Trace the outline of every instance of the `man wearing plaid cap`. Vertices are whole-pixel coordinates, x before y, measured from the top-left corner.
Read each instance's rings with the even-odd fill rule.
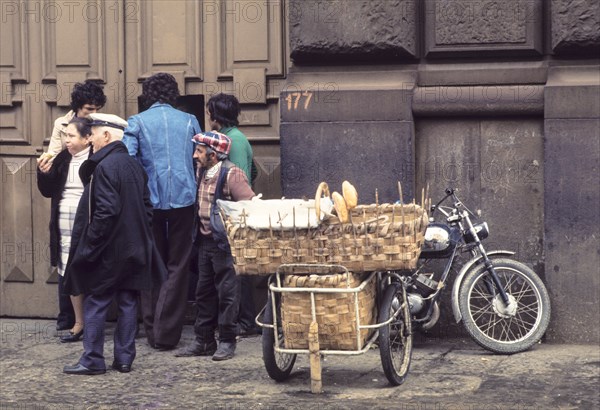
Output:
[[[250,199],[255,196],[243,171],[228,160],[231,144],[230,138],[223,134],[214,131],[197,134],[193,139],[196,146],[193,157],[199,166],[198,185],[194,232],[196,236],[195,243],[199,246],[198,263],[198,281],[196,291],[196,299],[197,313],[194,328],[196,338],[191,345],[175,355],[179,357],[212,355],[212,359],[216,361],[231,359],[235,353],[236,343],[237,320],[239,309],[239,282],[236,277],[231,252],[222,228],[214,218],[216,210],[216,200],[221,199],[237,201]],[[219,333],[218,347],[215,338],[215,331],[218,327]]]

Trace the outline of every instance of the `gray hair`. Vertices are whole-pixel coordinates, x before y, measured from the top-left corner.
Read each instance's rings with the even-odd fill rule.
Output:
[[[218,152],[211,148],[207,146],[206,147],[206,154],[207,156],[211,154],[211,153],[215,153],[217,158],[219,161],[223,161],[228,159],[228,155],[223,153]]]
[[[124,135],[124,131],[123,130],[112,127],[102,126],[92,126],[92,128],[96,127],[100,129],[99,133],[100,132],[108,132],[111,136],[111,142],[113,141],[122,140]]]

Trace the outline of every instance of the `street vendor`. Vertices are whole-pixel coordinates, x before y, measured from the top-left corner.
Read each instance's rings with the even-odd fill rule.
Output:
[[[217,204],[215,199],[221,199],[233,201],[248,200],[255,196],[244,172],[227,159],[231,148],[231,138],[221,133],[213,131],[196,134],[192,140],[196,145],[193,157],[198,163],[198,186],[194,226],[195,243],[198,248],[198,280],[195,297],[197,310],[194,328],[195,340],[186,348],[176,353],[176,357],[201,356],[212,356],[212,360],[219,361],[232,359],[236,348],[236,332],[239,307],[239,282],[236,277],[232,255],[222,226],[214,218]],[[219,333],[219,343],[214,339],[217,328]]]

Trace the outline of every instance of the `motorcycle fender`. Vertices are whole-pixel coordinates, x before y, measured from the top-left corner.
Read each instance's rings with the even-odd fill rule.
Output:
[[[484,257],[479,256],[473,258],[464,264],[456,278],[453,286],[452,295],[452,308],[455,319],[458,324],[462,319],[462,315],[460,311],[458,299],[459,295],[459,290],[463,280],[467,273],[474,267],[478,266]],[[511,256],[516,253],[511,251],[505,250],[496,250],[494,251],[487,252],[488,257]]]

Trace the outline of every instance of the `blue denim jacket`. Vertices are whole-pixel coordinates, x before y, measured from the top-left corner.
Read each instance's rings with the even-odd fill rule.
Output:
[[[194,204],[196,196],[196,188],[193,164],[193,155],[194,145],[191,138],[202,130],[196,117],[178,110],[167,104],[157,102],[147,110],[128,119],[128,126],[125,130],[123,141],[127,147],[130,155],[136,157],[145,170],[148,176],[148,185],[151,196],[151,201],[155,209],[166,209],[186,207]]]

